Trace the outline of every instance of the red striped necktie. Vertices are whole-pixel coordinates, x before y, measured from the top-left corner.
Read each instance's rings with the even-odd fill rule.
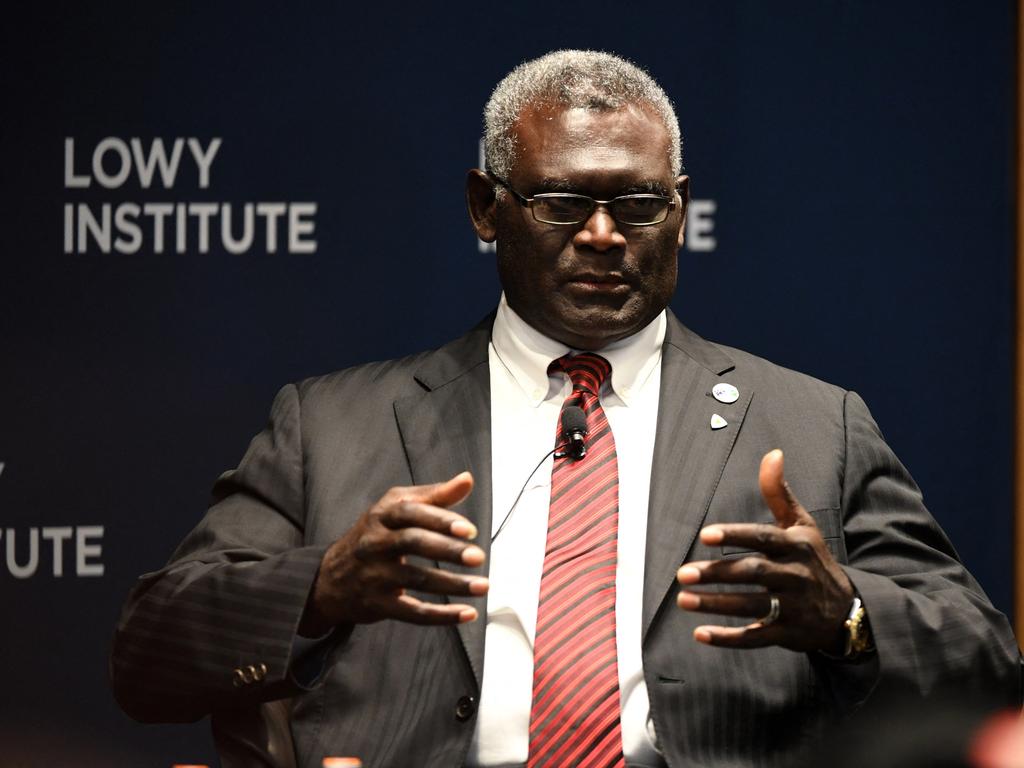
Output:
[[[556,458],[553,466],[547,538],[539,598],[534,654],[533,702],[531,711],[528,768],[575,766],[590,768],[625,767],[621,736],[615,612],[618,514],[618,473],[614,437],[597,393],[612,369],[608,361],[592,352],[558,358],[549,367],[549,373],[565,371],[574,388],[561,407],[579,406],[587,416],[587,454],[578,462],[569,457]],[[557,442],[562,441],[560,418]]]

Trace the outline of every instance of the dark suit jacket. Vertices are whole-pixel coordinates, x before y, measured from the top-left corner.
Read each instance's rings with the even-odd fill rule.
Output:
[[[858,395],[699,338],[670,315],[664,348],[660,404],[650,496],[643,609],[643,657],[652,715],[666,760],[670,766],[778,765],[827,724],[891,691],[921,698],[948,688],[995,704],[1019,702],[1018,649],[1005,618],[995,611],[924,507],[919,489],[885,443]],[[477,488],[460,509],[480,528],[479,543],[487,550],[491,527],[491,487],[488,344],[491,319],[435,352],[354,368],[282,388],[273,406],[270,425],[253,442],[238,468],[218,479],[211,508],[163,570],[142,576],[126,605],[117,630],[111,668],[115,695],[128,714],[145,721],[190,721],[212,712],[234,724],[264,701],[293,696],[292,727],[299,764],[316,767],[324,754],[360,755],[367,766],[460,766],[473,732],[484,650],[484,620],[453,628],[427,628],[390,621],[360,626],[335,638],[322,680],[304,690],[289,672],[295,633],[316,569],[326,548],[391,486],[437,482],[469,468]],[[709,521],[772,521],[756,487],[760,458],[775,446],[785,450],[787,478],[863,597],[873,626],[878,655],[853,665],[777,648],[737,651],[704,647],[691,639],[699,618],[674,607],[676,569],[684,560],[742,556],[740,552],[704,547],[695,535]],[[719,380],[735,384],[741,397],[733,404],[718,403],[709,393]],[[235,686],[235,670],[251,666],[268,670],[261,680]],[[725,429],[709,429],[713,412],[729,421]]]

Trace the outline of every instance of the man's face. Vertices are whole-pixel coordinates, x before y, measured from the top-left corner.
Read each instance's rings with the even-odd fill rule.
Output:
[[[510,193],[496,203],[495,220],[498,272],[510,306],[533,327],[550,337],[577,348],[594,350],[639,331],[667,306],[677,280],[677,252],[682,243],[685,214],[685,193],[681,200],[676,191],[677,182],[669,162],[670,137],[659,118],[641,107],[630,106],[614,111],[555,108],[534,109],[521,115],[516,127],[520,153],[508,180],[514,189],[528,198],[543,192],[573,192],[604,201],[624,194],[653,192],[676,198],[677,206],[661,224],[633,227],[615,222],[606,206],[598,206],[586,222],[568,226],[539,223]]]

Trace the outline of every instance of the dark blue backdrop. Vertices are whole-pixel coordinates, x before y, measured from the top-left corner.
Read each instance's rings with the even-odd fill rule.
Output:
[[[1014,3],[799,1],[783,3],[692,1],[642,6],[608,2],[445,5],[400,12],[378,3],[351,10],[232,4],[86,6],[45,2],[9,18],[3,29],[2,220],[0,262],[0,601],[7,608],[0,729],[4,765],[163,766],[173,761],[214,760],[205,725],[138,727],[118,712],[106,688],[105,658],[119,606],[137,574],[160,566],[203,511],[212,479],[237,461],[282,382],[440,344],[486,314],[499,295],[490,254],[479,252],[463,209],[463,178],[476,161],[481,108],[495,82],[519,61],[558,47],[596,47],[627,55],[651,70],[678,105],[695,197],[713,206],[713,250],[684,250],[675,311],[698,332],[859,391],[924,490],[931,508],[999,608],[1010,611],[1013,300]],[[200,253],[192,232],[184,253],[154,253],[151,225],[137,253],[64,252],[64,206],[84,204],[99,217],[103,204],[208,202],[250,202],[315,202],[315,253],[267,252],[261,228],[247,253],[225,253],[215,223],[209,253]],[[92,148],[107,138],[222,141],[203,189],[187,147],[174,186],[143,189],[134,173],[117,189],[65,187],[65,139],[75,139],[75,172],[89,175]],[[393,201],[391,217],[366,217],[360,203],[369,194]],[[7,561],[27,567],[33,527],[40,537],[35,573],[15,579]],[[62,576],[53,575],[53,538],[63,540]],[[77,575],[78,535],[86,572],[102,563],[102,576]],[[104,173],[117,171],[117,154],[107,153]]]

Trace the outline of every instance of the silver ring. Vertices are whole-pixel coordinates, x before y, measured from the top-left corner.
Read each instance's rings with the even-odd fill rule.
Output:
[[[770,608],[768,614],[765,616],[756,620],[760,625],[766,627],[776,622],[780,616],[780,602],[777,596],[772,595],[770,598]]]

